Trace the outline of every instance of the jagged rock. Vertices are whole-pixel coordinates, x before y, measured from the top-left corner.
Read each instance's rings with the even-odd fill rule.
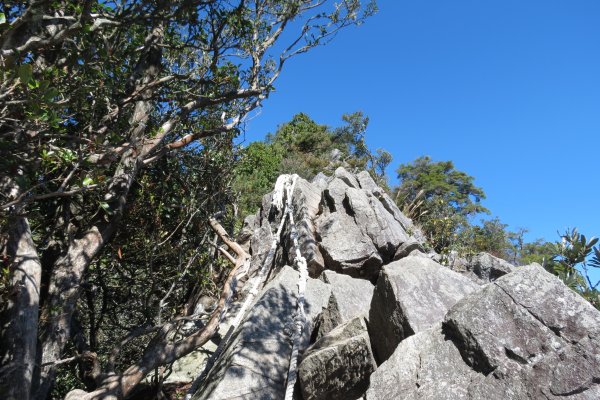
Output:
[[[409,237],[403,229],[394,218],[383,206],[381,202],[364,190],[349,188],[346,192],[347,200],[350,208],[353,212],[355,221],[361,229],[372,241],[385,263],[391,261],[397,249],[400,245],[409,241]]]
[[[331,295],[326,307],[318,318],[315,336],[318,339],[329,332],[337,326],[348,321],[353,318],[360,315],[367,316],[371,302],[374,286],[367,280],[353,278],[346,275],[339,274],[333,271],[325,270],[321,276],[322,280],[330,285],[331,289]]]
[[[369,389],[366,395],[366,400],[417,399],[446,399],[451,400],[460,399],[462,394],[477,374],[464,364],[458,350],[451,341],[445,339],[441,329],[441,321],[429,329],[420,332],[406,339],[400,343],[389,359],[382,364],[378,368],[371,376]]]
[[[319,173],[312,178],[311,183],[312,184],[316,186],[320,191],[324,190],[327,186],[330,179],[330,178],[320,171]]]
[[[371,349],[366,323],[363,317],[355,317],[327,334],[310,347],[299,367],[299,380],[304,400],[333,399],[355,400],[363,395],[369,384],[369,377],[376,368],[376,364]]]
[[[321,199],[321,190],[316,186],[299,177],[296,182],[295,188],[292,199],[294,219],[298,236],[298,241],[301,253],[306,259],[310,277],[318,277],[324,268],[324,261],[315,237],[315,228],[313,222],[319,211],[319,206]],[[288,260],[293,260],[295,256],[295,249],[289,237],[289,223],[284,234],[284,246],[287,250],[288,256]]]
[[[451,308],[441,325],[419,333],[403,341],[392,355],[372,376],[367,399],[427,399],[434,398],[463,399],[595,399],[600,398],[600,312],[553,276],[536,264],[520,268],[464,298]]]
[[[407,234],[404,227],[412,224],[409,219],[403,216],[395,205],[382,203],[383,192],[366,173],[356,177],[340,167],[324,189],[320,215],[316,223],[317,237],[320,241],[320,248],[327,268],[353,276],[375,279],[381,266],[393,259],[399,247],[406,242],[419,242],[419,240]]]
[[[416,240],[417,239],[412,239],[402,244],[396,251],[393,260],[395,261],[410,255],[416,255],[425,253],[422,243]]]
[[[193,400],[220,399],[268,399],[283,398],[291,351],[291,336],[293,329],[293,318],[296,312],[296,301],[298,272],[286,265],[260,293],[241,325],[233,334],[230,343],[207,378],[204,387],[194,395]],[[307,321],[301,342],[300,351],[308,347],[311,333],[314,327],[314,321],[330,297],[330,290],[328,285],[319,280],[309,278],[305,291]]]
[[[482,285],[494,281],[502,276],[512,272],[515,267],[511,264],[504,260],[496,257],[484,252],[482,252],[475,255],[463,265],[465,266],[457,270],[477,283]]]
[[[367,171],[362,171],[356,175],[359,182],[360,187],[371,194],[379,200],[384,207],[400,224],[406,233],[420,243],[425,243],[426,239],[421,230],[414,225],[411,219],[405,216],[400,210],[395,203],[379,185],[375,182]]]
[[[319,245],[325,261],[326,268],[331,269],[354,276],[364,276],[369,277],[377,273],[383,261],[371,239],[361,229],[357,224],[346,200],[346,190],[350,188],[338,178],[334,178],[323,193],[325,205],[321,204],[325,212],[317,219],[317,234],[320,241]]]
[[[397,345],[405,338],[415,333],[429,328],[443,319],[448,309],[463,297],[480,287],[467,278],[444,267],[425,257],[411,256],[389,264],[383,268],[379,278],[374,292],[369,315],[370,330],[373,349],[379,362],[385,361],[394,351]]]
[[[334,171],[334,176],[342,180],[347,185],[353,188],[360,188],[359,183],[355,175],[349,172],[344,168],[343,167],[339,167]]]
[[[299,360],[299,389],[306,400],[334,398],[355,399],[364,394],[368,400],[391,399],[527,399],[576,400],[600,398],[600,312],[539,266],[515,267],[487,254],[479,254],[469,261],[456,257],[449,269],[438,264],[440,256],[432,252],[426,253],[427,245],[421,233],[366,172],[355,175],[339,167],[331,178],[319,174],[311,184],[299,178],[294,192],[293,214],[297,224],[302,255],[308,258],[312,277],[320,274],[322,280],[309,279],[306,292],[308,323],[303,333],[301,350],[307,349],[311,336],[318,341]],[[244,320],[194,399],[271,399],[283,397],[291,350],[291,336],[295,311],[298,273],[284,264],[291,262],[294,253],[287,225],[266,286],[259,293]],[[247,219],[241,239],[252,255],[250,277],[261,267],[283,211],[272,206],[273,194],[263,197],[263,206],[254,219]],[[232,319],[231,314],[221,325],[221,333]],[[373,354],[382,363],[376,371]],[[369,284],[378,278],[375,289]],[[230,309],[239,309],[239,302]]]

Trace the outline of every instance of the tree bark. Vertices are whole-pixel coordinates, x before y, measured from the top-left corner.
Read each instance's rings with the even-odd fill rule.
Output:
[[[36,362],[37,330],[39,315],[39,309],[41,274],[41,265],[31,232],[28,220],[22,216],[16,216],[9,219],[9,233],[6,247],[10,265],[11,285],[10,297],[6,317],[2,322],[2,340],[1,359],[3,367],[9,369],[2,373],[0,388],[3,399],[30,400],[34,367]]]
[[[236,254],[234,266],[227,276],[217,307],[213,311],[207,323],[202,330],[176,342],[169,342],[167,337],[169,332],[175,328],[175,324],[166,324],[149,343],[141,359],[135,364],[131,366],[120,375],[113,375],[104,380],[98,389],[90,393],[80,390],[75,390],[68,393],[65,400],[94,400],[119,399],[126,398],[148,373],[158,367],[172,362],[188,354],[208,342],[218,329],[221,321],[223,311],[227,309],[231,300],[236,285],[235,280],[240,268],[248,261],[249,256],[240,245],[233,241],[219,223],[211,218],[209,222],[212,228],[231,250]]]
[[[61,358],[62,352],[70,336],[71,320],[78,300],[81,294],[81,287],[88,267],[103,247],[113,236],[126,206],[128,194],[142,166],[142,158],[149,150],[145,151],[143,140],[152,109],[152,103],[146,99],[136,102],[130,122],[130,141],[132,145],[122,156],[105,199],[109,204],[113,214],[108,224],[93,226],[79,238],[71,242],[66,254],[57,261],[52,273],[47,302],[44,308],[45,325],[41,327],[40,353],[42,366],[36,375],[39,385],[36,389],[35,400],[45,400],[55,378],[55,369],[53,363]],[[156,77],[160,69],[161,51],[158,45],[162,39],[162,27],[153,29],[146,41],[147,51],[142,55],[136,71],[138,78],[136,82],[136,89],[145,85]]]

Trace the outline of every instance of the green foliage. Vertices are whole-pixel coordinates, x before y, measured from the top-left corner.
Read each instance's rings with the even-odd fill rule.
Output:
[[[400,185],[396,190],[396,200],[400,208],[408,212],[408,216],[414,219],[421,227],[438,253],[445,254],[457,245],[461,232],[469,227],[468,217],[481,213],[490,212],[479,203],[486,196],[482,189],[474,185],[474,177],[456,169],[451,161],[433,162],[429,156],[423,156],[410,163],[401,165],[397,170]],[[475,243],[475,236],[481,236],[481,232],[473,232],[465,236],[472,236]]]
[[[304,113],[297,114],[288,122],[280,126],[274,134],[267,135],[265,142],[254,142],[241,151],[241,155],[236,171],[234,187],[240,195],[239,206],[242,217],[256,211],[260,205],[262,196],[271,190],[279,174],[296,174],[309,180],[319,172],[332,173],[337,167],[342,166],[354,171],[369,170],[382,185],[387,186],[385,173],[385,169],[391,161],[391,156],[387,151],[379,149],[373,154],[368,148],[364,139],[369,119],[359,112],[343,115],[344,125],[333,129],[316,122]]]
[[[235,178],[233,184],[240,197],[238,202],[240,206],[239,212],[243,216],[249,215],[261,206],[262,196],[272,190],[273,184],[279,175],[280,167],[283,157],[281,151],[281,147],[272,145],[262,142],[254,142],[241,151],[240,158],[235,170]]]
[[[525,243],[520,253],[520,263],[523,265],[534,263],[544,265],[552,259],[556,255],[558,251],[555,243],[545,241],[541,239],[537,239],[536,241],[529,243]]]
[[[481,220],[480,225],[468,225],[460,234],[460,242],[464,248],[460,253],[467,255],[482,252],[486,252],[500,258],[509,259],[512,246],[510,239],[510,233],[507,229],[507,225],[501,222],[499,218],[496,217],[490,220]]]
[[[587,267],[600,268],[600,248],[594,247],[598,242],[598,238],[593,237],[588,240],[586,236],[580,233],[575,228],[565,232],[561,237],[561,241],[556,243],[554,247],[556,253],[543,265],[546,269],[559,277],[565,284],[588,300],[591,304],[600,310],[600,293],[597,289],[599,282],[594,283],[590,280]],[[588,257],[593,257],[588,264]]]
[[[38,334],[40,348],[55,340],[61,357],[72,356],[88,348],[97,352],[104,368],[111,348],[140,327],[155,326],[187,313],[197,295],[218,293],[228,267],[215,259],[214,245],[208,243],[207,217],[218,210],[226,216],[222,223],[231,231],[234,223],[232,184],[237,153],[232,143],[242,121],[269,96],[283,67],[292,58],[332,39],[341,29],[358,24],[375,12],[374,4],[354,0],[345,2],[280,0],[256,2],[196,1],[60,1],[4,2],[0,18],[0,182],[14,180],[21,195],[17,198],[4,187],[0,187],[0,254],[6,241],[4,235],[11,214],[26,215],[31,225],[37,250],[42,262],[45,289],[41,291],[41,318],[39,326],[27,327]],[[250,208],[280,172],[286,155],[281,144],[254,145],[242,152],[235,182],[249,198],[242,200]],[[156,331],[140,336],[123,347],[115,372],[140,360],[141,349],[150,344],[175,346],[180,321],[160,340],[150,341]],[[300,134],[289,132],[292,148],[306,156],[321,145],[323,132],[304,120],[296,120]],[[0,260],[0,301],[9,296],[10,260]],[[69,259],[85,260],[66,281],[59,262],[69,252]],[[82,325],[78,333],[55,328],[58,320],[46,317],[58,314],[68,322],[72,319]],[[75,375],[66,368],[59,372],[56,390],[68,390]],[[90,232],[103,238],[82,248],[76,242]],[[319,168],[318,157],[307,161],[307,171]],[[63,293],[71,293],[77,304],[65,304]],[[54,361],[54,354],[38,354],[38,359]],[[169,293],[165,305],[160,302]]]

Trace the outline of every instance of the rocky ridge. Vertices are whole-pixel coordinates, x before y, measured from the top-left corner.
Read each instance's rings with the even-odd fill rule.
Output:
[[[355,175],[340,167],[331,178],[320,174],[311,182],[298,178],[292,197],[293,211],[301,253],[306,258],[310,276],[306,284],[306,324],[302,332],[297,386],[293,396],[297,399],[589,399],[600,399],[600,312],[536,264],[518,268],[487,254],[480,254],[451,268],[440,265],[436,253],[426,253],[427,245],[422,234],[365,171]],[[270,273],[244,318],[193,399],[284,399],[297,295],[298,273],[292,266],[295,252],[286,226]],[[248,279],[256,275],[271,244],[273,234],[282,216],[271,194],[264,196],[262,210],[247,219],[240,240],[252,256]],[[243,286],[239,301],[246,295]]]

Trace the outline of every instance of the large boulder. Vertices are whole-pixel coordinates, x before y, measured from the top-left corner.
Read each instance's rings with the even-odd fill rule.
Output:
[[[451,341],[446,340],[442,332],[442,324],[439,322],[431,328],[420,332],[406,339],[400,343],[389,359],[382,364],[378,368],[371,376],[369,389],[366,395],[367,400],[418,399],[454,400],[461,399],[470,381],[478,375],[463,363],[460,353]]]
[[[392,355],[371,377],[371,385],[366,399],[428,399],[432,398],[465,399],[549,399],[590,400],[600,398],[600,312],[556,278],[535,264],[530,266],[520,267],[461,300],[449,310],[442,324],[421,332],[403,341]]]
[[[483,285],[492,282],[501,277],[513,271],[515,267],[511,264],[504,260],[485,252],[481,252],[465,260],[460,260],[456,262],[452,269],[463,274],[478,284]]]
[[[339,325],[359,315],[368,315],[374,289],[374,286],[367,280],[355,278],[327,270],[320,276],[322,280],[330,285],[331,289],[331,294],[327,306],[319,316],[315,333],[316,338],[318,339]]]
[[[337,399],[352,400],[357,399],[364,394],[369,385],[369,377],[376,368],[376,364],[371,349],[366,323],[363,317],[356,317],[339,326],[320,339],[312,346],[308,350],[299,367],[299,381],[304,400]]]
[[[399,342],[417,332],[427,329],[443,319],[447,311],[463,297],[480,287],[467,278],[444,267],[432,260],[425,257],[409,256],[385,266],[379,278],[374,292],[369,314],[370,330],[373,348],[379,362],[385,361],[394,351]]]
[[[241,325],[233,334],[229,344],[206,379],[204,386],[194,395],[193,400],[220,399],[266,399],[283,398],[285,391],[285,384],[292,347],[291,338],[294,328],[293,318],[296,312],[297,285],[299,273],[292,268],[285,265],[277,275],[258,295],[256,300],[248,312]],[[305,291],[307,323],[303,331],[300,348],[302,353],[308,346],[315,319],[327,303],[330,296],[329,286],[322,281],[309,278]]]
[[[346,195],[346,190],[350,188],[340,178],[334,178],[323,192],[322,212],[316,223],[317,231],[317,236],[320,240],[320,248],[325,260],[326,268],[354,276],[369,277],[375,275],[383,263],[381,256],[372,241],[355,221],[354,212],[350,207]]]
[[[414,230],[411,222],[397,208],[385,194],[366,173],[356,176],[339,167],[324,189],[320,207],[321,212],[316,221],[316,236],[319,240],[320,249],[325,261],[326,268],[353,276],[375,280],[381,267],[392,260],[400,246],[408,242],[421,242],[406,231],[406,227]]]

